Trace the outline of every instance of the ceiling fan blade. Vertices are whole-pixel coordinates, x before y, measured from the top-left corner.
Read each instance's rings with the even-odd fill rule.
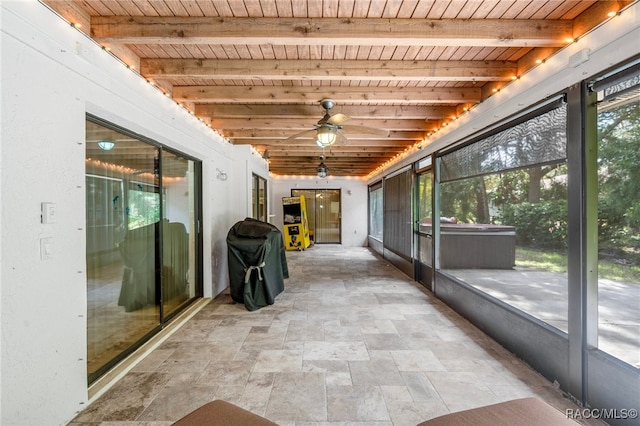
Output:
[[[349,145],[350,143],[349,139],[340,131],[337,131],[336,134],[336,143],[342,145]]]
[[[388,136],[389,132],[387,130],[363,126],[351,125],[345,125],[341,127],[343,130],[348,132],[369,134],[373,135],[382,136]]]
[[[305,138],[310,139],[314,139],[317,133],[317,129],[311,129],[313,130],[308,130],[297,133],[290,136],[285,139],[285,141],[289,141],[297,139],[301,139]]]
[[[351,119],[347,115],[340,113],[333,115],[326,121],[331,124],[339,125],[346,122]]]

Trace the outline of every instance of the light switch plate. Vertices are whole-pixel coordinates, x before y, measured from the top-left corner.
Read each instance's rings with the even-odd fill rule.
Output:
[[[41,260],[47,260],[53,258],[53,238],[51,237],[44,237],[40,239],[40,252]]]
[[[44,202],[41,205],[41,222],[44,224],[51,224],[56,223],[57,218],[57,214],[56,203]]]

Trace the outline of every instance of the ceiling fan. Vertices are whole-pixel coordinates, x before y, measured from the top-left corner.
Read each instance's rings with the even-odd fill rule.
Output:
[[[324,163],[324,159],[326,158],[323,154],[320,158],[321,161],[316,170],[317,172],[317,176],[320,178],[324,178],[328,176],[329,170],[325,164]]]
[[[340,113],[333,115],[330,114],[330,110],[335,106],[335,101],[331,99],[322,99],[320,102],[325,111],[324,116],[314,125],[315,129],[305,131],[292,135],[285,140],[290,141],[295,139],[306,138],[315,135],[315,142],[321,148],[325,148],[334,144],[337,142],[343,144],[348,144],[349,141],[342,131],[368,134],[380,136],[387,136],[388,132],[386,130],[355,125],[348,125],[342,124],[351,119],[344,114]]]
[[[328,159],[324,154],[319,157],[320,162],[316,168],[317,177],[322,178],[326,178],[329,174],[330,170],[334,172],[339,172],[337,173],[347,175],[351,174],[351,170],[335,168],[333,166],[331,169],[327,167],[324,161]]]

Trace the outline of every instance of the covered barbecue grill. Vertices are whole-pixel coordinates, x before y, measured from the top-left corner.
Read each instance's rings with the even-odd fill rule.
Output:
[[[268,223],[249,218],[238,222],[229,230],[227,237],[230,292],[232,299],[238,303],[244,303],[247,310],[253,311],[274,303],[277,295],[284,291],[284,279],[289,276],[282,234],[275,226]]]

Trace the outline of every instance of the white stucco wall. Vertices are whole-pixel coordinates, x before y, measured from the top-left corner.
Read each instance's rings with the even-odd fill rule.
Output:
[[[330,176],[324,179],[308,176],[302,177],[275,177],[271,178],[268,197],[269,201],[270,222],[282,230],[283,226],[283,218],[282,197],[291,197],[291,189],[340,189],[342,214],[341,229],[342,245],[351,247],[358,246],[367,246],[368,194],[368,189],[366,184],[363,180],[354,178],[334,177]]]
[[[211,297],[227,286],[225,237],[230,226],[247,215],[247,178],[254,169],[265,175],[265,162],[246,148],[234,147],[109,54],[35,0],[0,2],[2,60],[1,64],[2,118],[0,153],[1,211],[0,233],[1,267],[1,344],[0,425],[45,425],[64,424],[87,405],[86,339],[85,194],[85,118],[89,113],[203,161],[203,197],[204,295]],[[40,211],[42,202],[55,203],[57,219],[53,224],[41,224]],[[52,259],[41,260],[40,247],[42,238],[50,238],[53,243]],[[227,181],[217,180],[217,168],[228,174]]]
[[[221,180],[222,176],[218,177],[218,170],[213,169],[212,179],[216,181],[225,197],[217,197],[213,200],[211,220],[216,224],[215,228],[219,231],[211,243],[211,250],[209,254],[205,252],[205,257],[210,254],[211,260],[210,266],[213,283],[212,290],[213,297],[228,287],[229,283],[228,274],[226,237],[230,228],[237,222],[252,216],[252,179],[253,173],[268,179],[268,167],[266,162],[250,145],[239,145],[233,147],[232,156],[233,162],[226,168],[220,168],[220,172],[228,174],[226,180]]]

